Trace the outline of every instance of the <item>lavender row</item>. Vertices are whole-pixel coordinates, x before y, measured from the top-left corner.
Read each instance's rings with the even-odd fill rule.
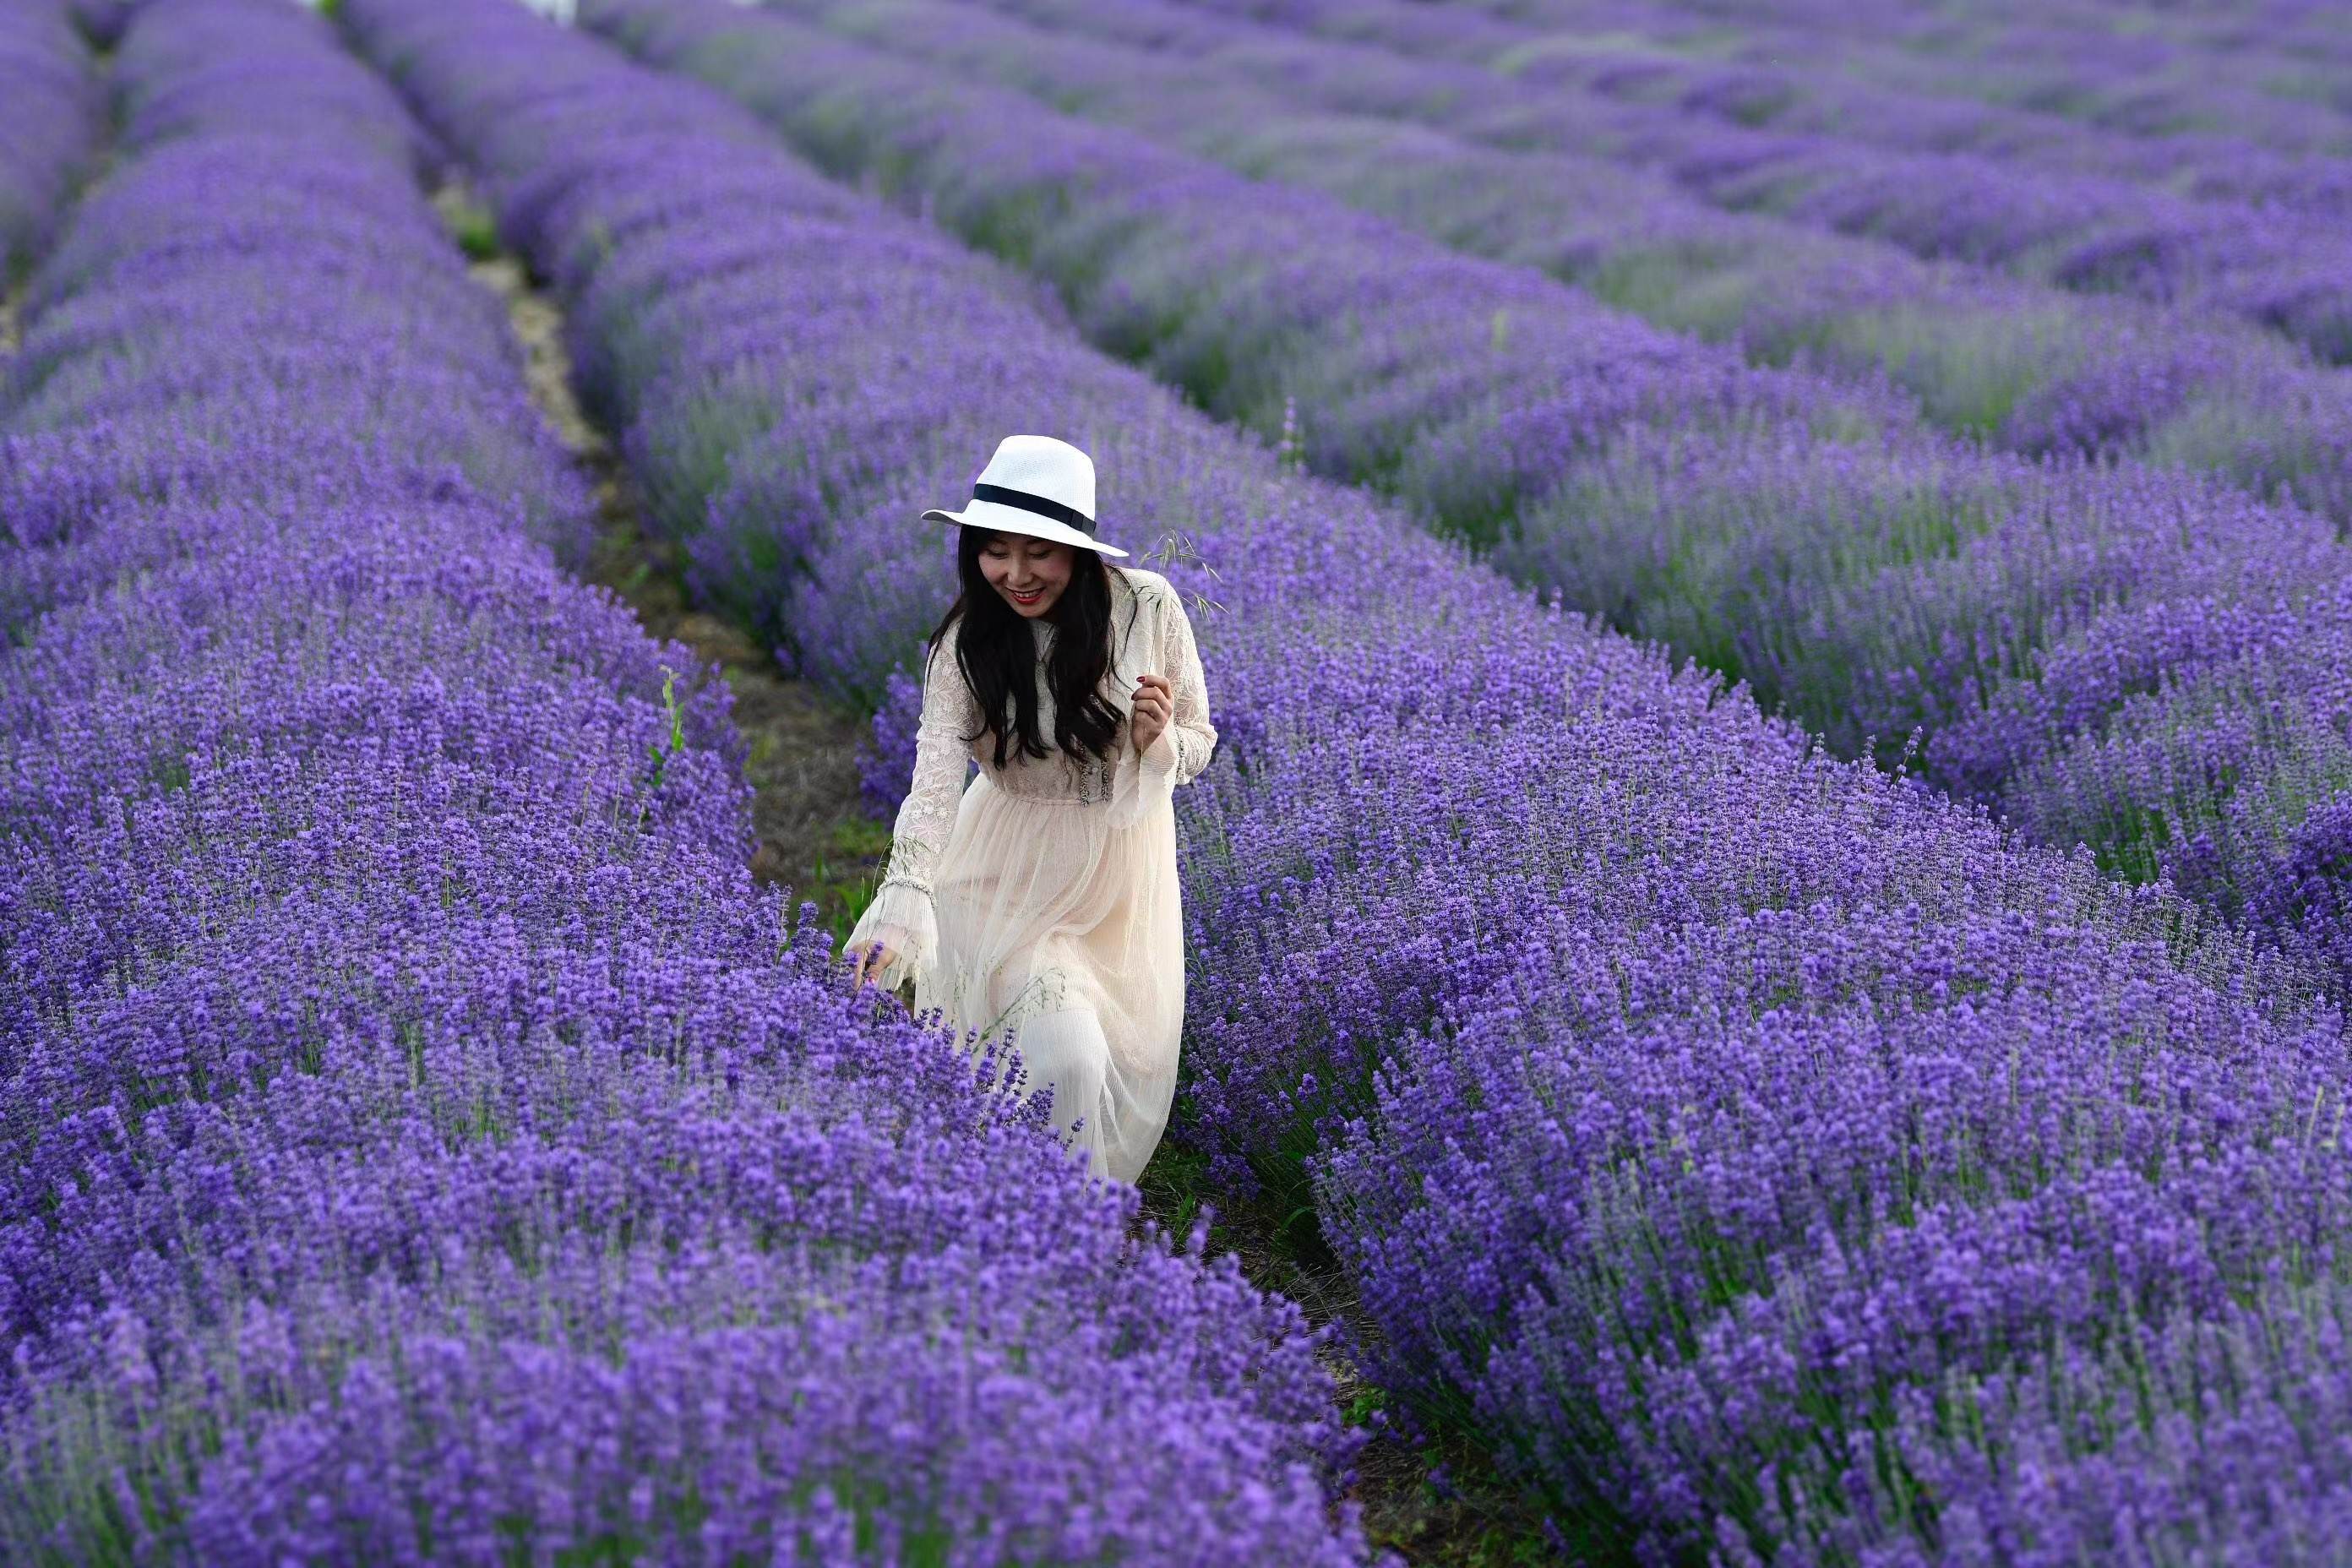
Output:
[[[1323,1213],[1387,1335],[1377,1366],[1427,1416],[1463,1420],[1515,1458],[1569,1531],[1581,1517],[1661,1553],[1689,1546],[1902,1561],[2023,1537],[2091,1550],[2196,1544],[2251,1552],[2327,1526],[2344,1458],[2295,1466],[2294,1422],[2326,1423],[2341,1371],[2326,1342],[2285,1336],[2286,1285],[2232,1308],[2232,1289],[2310,1279],[2304,1239],[2341,1230],[2333,1163],[2304,1159],[2310,1104],[2332,1100],[2347,1072],[2331,1018],[2292,1025],[2252,999],[2292,994],[2244,952],[2199,946],[2179,905],[2110,889],[2081,866],[2018,846],[1978,817],[1817,754],[1740,700],[1548,616],[1354,493],[1300,478],[1083,350],[1016,282],[751,145],[722,106],[587,54],[577,38],[457,13],[432,24],[355,0],[361,36],[484,172],[507,225],[566,290],[594,386],[631,416],[630,456],[687,506],[694,486],[772,485],[763,511],[709,502],[698,537],[770,528],[808,542],[797,558],[751,560],[740,594],[781,600],[803,643],[852,641],[909,658],[947,565],[906,548],[914,507],[968,476],[975,435],[1046,421],[1102,447],[1106,521],[1137,542],[1181,527],[1202,560],[1168,570],[1225,605],[1199,618],[1227,745],[1182,801],[1193,992],[1181,1135],[1270,1180],[1320,1136]],[[1678,1402],[1651,1403],[1616,1373],[1633,1357],[1678,1401],[1703,1348],[1789,1307],[1770,1281],[1809,1268],[1906,1325],[1975,1302],[1929,1215],[2002,1242],[2045,1283],[1983,1329],[1864,1359],[1848,1341],[1788,1329],[1784,1353],[1720,1383],[1748,1417],[1705,1447]],[[1950,1380],[2030,1374],[2039,1354],[2189,1338],[2243,1363],[2215,1405],[2168,1385],[2145,1427],[2007,1424],[1994,1450],[1933,1397]],[[1560,1321],[1541,1312],[1547,1283],[1632,1268],[1625,1317]],[[1896,1459],[1934,1489],[1885,1510],[1866,1494],[1877,1410],[1908,1412]],[[2093,1482],[2116,1474],[2195,1521],[2185,1537],[2154,1506],[2145,1532]],[[2215,1468],[2230,1453],[2290,1480],[2242,1498]],[[2179,1428],[2283,1414],[2260,1447]],[[2139,1453],[2158,1440],[2203,1463],[2141,1471]],[[898,680],[883,728],[904,742],[913,688]],[[1476,1073],[1494,1098],[1483,1110],[1445,1092]],[[1772,1502],[1750,1498],[1760,1454],[1776,1467]],[[2076,1385],[2112,1400],[2097,1357]],[[1584,1044],[1639,1037],[1620,1057]]]
[[[1422,512],[1465,530],[1502,510],[1494,560],[1515,576],[1741,679],[1768,704],[1784,704],[1847,754],[1871,748],[1891,763],[1921,730],[1933,779],[1976,800],[2007,803],[2022,772],[2101,737],[2124,705],[2242,650],[2245,637],[2343,577],[2347,559],[2326,520],[2180,473],[1987,454],[1888,420],[1874,436],[1755,409],[1757,388],[1807,388],[1646,330],[1524,271],[1477,265],[1304,192],[1252,183],[1120,130],[1093,126],[792,23],[717,5],[603,4],[586,16],[647,54],[719,81],[837,170],[884,178],[970,237],[1049,277],[1095,342],[1137,357],[1210,406],[1266,427],[1296,407],[1313,467],[1399,489]],[[2256,747],[2252,768],[2203,773],[2192,816],[2252,807],[2263,820],[2243,841],[2281,846],[2313,802],[2298,792],[2240,787],[2271,760]],[[2160,824],[2112,813],[2094,819],[2094,844],[2117,869],[2178,856]],[[2200,884],[2231,908],[2242,882],[2210,875]],[[2279,869],[2265,859],[2228,868],[2250,883]]]
[[[1768,217],[1723,212],[1654,173],[1571,153],[1506,150],[1455,139],[1432,128],[1362,114],[1302,113],[1289,106],[1331,75],[1339,47],[1150,0],[1102,8],[1062,0],[989,0],[1037,26],[928,0],[783,0],[864,40],[979,72],[1097,119],[1110,119],[1259,177],[1312,187],[1462,249],[1535,267],[1663,327],[1735,342],[1754,361],[1807,360],[1859,378],[1892,377],[1935,423],[2021,451],[2122,454],[2219,471],[2263,493],[2284,490],[2339,519],[2352,517],[2352,377],[2313,366],[2305,353],[2247,323],[2193,318],[2132,299],[2084,297]],[[1391,72],[1418,72],[1428,93],[1474,91],[1464,71],[1391,61]]]
[[[1766,221],[1731,216],[1677,195],[1656,178],[1596,160],[1496,152],[1374,118],[1285,113],[1278,96],[1251,92],[1242,75],[1291,94],[1316,77],[1311,57],[1333,48],[1145,0],[1108,9],[1067,6],[1057,0],[994,0],[999,8],[1154,47],[1111,48],[989,17],[966,5],[782,0],[872,42],[1010,80],[1052,100],[1183,142],[1253,174],[1311,185],[1469,249],[1542,266],[1666,325],[1737,337],[1765,359],[1827,356],[1865,374],[1888,370],[1940,420],[2028,450],[2135,451],[2226,470],[2260,489],[2285,483],[2325,510],[2343,509],[2352,431],[2344,384],[2252,329],[2182,328],[2156,309],[2088,300],[1923,265],[1899,253]],[[1423,84],[1431,94],[1471,92],[1476,85],[1456,71]]]
[[[100,96],[88,49],[69,22],[65,5],[47,0],[33,0],[0,10],[0,290],[5,290],[47,246],[57,216],[95,146],[101,120]]]
[[[2037,170],[2147,184],[2187,195],[2341,216],[2352,195],[2352,121],[2315,91],[2294,99],[2266,93],[2254,84],[2305,73],[2322,82],[2320,60],[2293,54],[2320,37],[2273,16],[2209,29],[2203,37],[2163,38],[2160,19],[2126,36],[2092,17],[1995,18],[1980,7],[1921,26],[1923,13],[1898,5],[1874,18],[1855,8],[1782,16],[1744,6],[1731,24],[1704,8],[1634,0],[1621,5],[1492,5],[1493,20],[1473,15],[1454,33],[1452,58],[1495,61],[1520,81],[1558,81],[1735,123],[1856,141],[1907,152],[1970,153]],[[1300,6],[1257,6],[1257,14],[1301,17]],[[1896,32],[1874,35],[1872,22],[1895,24]]]
[[[1739,58],[1696,58],[1668,47],[1591,48],[1576,38],[1535,39],[1510,61],[1514,77],[1530,82],[1569,81],[1612,96],[1658,103],[1731,123],[1864,143],[1914,153],[1961,153],[2041,173],[2143,184],[2191,198],[2278,209],[2339,221],[2352,214],[2352,121],[2318,105],[2297,106],[2210,82],[2182,89],[2170,105],[2144,89],[2123,113],[2079,118],[1983,100],[1935,97],[1904,57],[1845,47],[1836,27],[1811,30],[1743,26]],[[2200,67],[2214,56],[2200,47],[2191,57]],[[2045,90],[2045,101],[2064,101],[2063,89]],[[1778,62],[1793,58],[1810,62],[1802,70]],[[2121,42],[2110,37],[2100,43],[2110,52]]]
[[[2249,14],[2160,13],[2111,5],[1972,7],[1964,17],[1897,5],[1741,6],[1738,35],[1749,50],[1801,47],[1841,74],[1934,106],[1934,100],[1970,100],[2089,126],[2106,136],[2201,149],[2225,140],[2292,156],[2341,153],[2352,141],[2352,92],[2342,82],[2352,47],[2322,7],[2264,5]],[[1721,18],[1707,6],[1662,6],[1641,0],[1546,4],[1505,0],[1481,7],[1544,31],[1543,53],[1578,52],[1576,34],[1605,29],[1669,37],[1679,47],[1722,49]],[[1301,0],[1274,0],[1294,9]]]
[[[1317,94],[1331,106],[1403,113],[1480,141],[1512,148],[1583,152],[1660,171],[1702,199],[1733,210],[1765,213],[1832,231],[1879,239],[1931,258],[1972,262],[2087,294],[2112,292],[2251,321],[2334,363],[2352,359],[2352,251],[2340,222],[2238,202],[2200,201],[2123,182],[2020,169],[1971,154],[1903,153],[1833,137],[1751,128],[1579,90],[1572,82],[1518,83],[1490,68],[1492,55],[1458,75],[1472,90],[1433,93],[1422,57],[1441,15],[1402,0],[1370,0],[1364,6],[1307,6],[1286,14],[1316,34],[1379,47],[1326,62]],[[1484,30],[1518,48],[1540,35],[1489,21]],[[1256,0],[1187,0],[1217,10],[1255,15]],[[1400,77],[1423,84],[1401,100]]]
[[[749,879],[747,802],[724,685],[558,565],[584,548],[591,497],[530,405],[502,310],[472,283],[411,178],[423,145],[397,101],[313,16],[270,0],[153,0],[132,16],[120,50],[124,155],[34,282],[28,342],[0,388],[0,572],[9,648],[0,658],[0,1555],[11,1560],[499,1562],[596,1556],[667,1561],[1356,1561],[1359,1542],[1328,1508],[1327,1466],[1342,1458],[1325,1375],[1296,1309],[1132,1228],[1133,1197],[1089,1187],[1034,1110],[982,1093],[941,1037],[850,996],[819,932]]]

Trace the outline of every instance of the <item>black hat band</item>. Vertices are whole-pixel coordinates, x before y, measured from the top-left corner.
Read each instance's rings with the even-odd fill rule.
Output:
[[[973,499],[1026,510],[1069,526],[1090,535],[1094,532],[1094,521],[1076,509],[1050,499],[1005,487],[984,483],[974,483]]]

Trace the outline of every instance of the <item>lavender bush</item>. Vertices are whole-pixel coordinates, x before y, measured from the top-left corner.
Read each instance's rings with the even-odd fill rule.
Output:
[[[2305,19],[2273,7],[2256,25],[2189,21],[2094,5],[2068,16],[2051,6],[2002,15],[1988,5],[1938,17],[1907,5],[1780,11],[1757,5],[1710,16],[1707,6],[1578,4],[1496,4],[1454,39],[1457,58],[1490,60],[1521,80],[1565,79],[1610,97],[1656,104],[1741,125],[1832,136],[1916,153],[1962,152],[2046,172],[2086,174],[2320,214],[2339,211],[2347,193],[2339,159],[2352,148],[2352,121],[2295,79],[2319,76],[2343,52]],[[1308,7],[1256,5],[1256,14],[1305,20]],[[1349,29],[1378,32],[1389,19],[1377,9]]]
[[[121,41],[122,158],[34,284],[27,345],[0,389],[0,510],[9,650],[0,658],[0,1556],[14,1561],[1351,1562],[1362,1542],[1328,1498],[1348,1449],[1297,1309],[1134,1226],[1134,1194],[1089,1186],[1032,1107],[984,1093],[946,1040],[841,985],[822,935],[749,880],[746,798],[724,686],[559,566],[583,545],[589,495],[530,408],[499,307],[471,282],[411,179],[419,140],[394,98],[312,16],[269,0],[152,0]]]
[[[47,245],[55,220],[73,180],[91,154],[100,122],[100,99],[88,50],[75,32],[64,5],[35,0],[0,11],[0,289],[11,285]]]
[[[110,48],[115,44],[142,0],[69,0],[69,7],[77,24],[94,43]]]
[[[1819,227],[1880,238],[1926,257],[1969,260],[2081,292],[2120,292],[2251,320],[2337,363],[2352,357],[2352,247],[2338,219],[2239,200],[2199,200],[2127,181],[2037,170],[1962,152],[1905,152],[1842,137],[1751,127],[1645,100],[1629,101],[1579,89],[1574,73],[1536,70],[1539,79],[1517,86],[1492,70],[1479,72],[1479,91],[1445,96],[1415,95],[1417,109],[1466,135],[1508,146],[1581,149],[1662,171],[1704,199],[1733,209],[1767,211]],[[1372,0],[1367,5],[1311,4],[1272,8],[1288,25],[1414,57],[1435,47],[1460,61],[1517,63],[1542,37],[1540,30],[1483,17],[1474,30],[1454,26],[1454,15],[1396,0]],[[1253,16],[1267,9],[1260,0],[1190,0]],[[1371,90],[1393,101],[1394,87],[1383,82]]]
[[[2142,963],[2054,910],[1952,920],[1898,892],[1885,903],[1796,902],[1721,921],[1628,931],[1623,902],[1549,913],[1549,938],[1516,953],[1506,990],[1390,1062],[1377,1110],[1338,1138],[1318,1184],[1328,1223],[1390,1332],[1376,1374],[1452,1405],[1539,1476],[1564,1513],[1634,1525],[1650,1557],[1706,1553],[1729,1562],[2326,1561],[2345,1523],[2338,1345],[2348,1301],[2336,1243],[2347,1220],[2336,1107],[2346,1064],[2334,1029],[2274,1035],[2233,1004],[2124,979]]]
[[[629,455],[666,493],[711,568],[763,530],[793,548],[747,562],[730,590],[796,631],[803,658],[836,643],[903,658],[946,585],[945,562],[904,550],[914,506],[968,479],[975,433],[1044,420],[1104,443],[1106,525],[1138,542],[1181,523],[1200,557],[1168,571],[1225,605],[1198,617],[1226,742],[1182,805],[1192,992],[1181,1131],[1234,1178],[1283,1179],[1283,1154],[1328,1140],[1315,1191],[1383,1334],[1370,1363],[1424,1414],[1473,1423],[1559,1512],[1598,1516],[1642,1550],[1898,1562],[2034,1549],[2263,1553],[2320,1540],[2352,1460],[2327,1440],[2342,1347],[2302,1310],[2331,1291],[2341,1200],[2331,1111],[2347,1072],[2332,1015],[2302,1013],[2296,978],[2159,892],[2131,892],[1870,769],[1829,761],[1742,699],[1539,606],[1360,494],[1308,479],[1083,349],[1013,281],[748,138],[740,110],[484,0],[351,0],[354,33],[476,166],[509,228],[570,298],[590,384],[629,418]],[[2042,1378],[2098,1418],[2056,1422],[2023,1396]],[[912,683],[885,677],[884,736],[904,741]],[[2199,1373],[2251,1368],[2236,1403],[2204,1399]],[[831,310],[851,327],[786,331],[793,317]],[[761,511],[725,503],[736,486],[765,487]],[[2232,1488],[2250,1470],[2280,1478],[2258,1497]]]
[[[1934,15],[1903,4],[1826,7],[1807,3],[1740,5],[1737,37],[1726,40],[1716,7],[1531,0],[1473,0],[1502,20],[1564,33],[1541,41],[1542,57],[1579,64],[1616,46],[1618,73],[1598,73],[1619,90],[1670,93],[1689,79],[1649,51],[1626,48],[1633,34],[1675,52],[1730,49],[1748,85],[1734,97],[1750,121],[1770,121],[1785,111],[1816,115],[1834,102],[1837,125],[1894,126],[1871,111],[1887,91],[1904,93],[1919,121],[1963,139],[1980,127],[2005,154],[2097,148],[2116,158],[2183,157],[2202,175],[2207,156],[2260,171],[2264,149],[2315,161],[2352,147],[2352,96],[2330,72],[2352,62],[2352,50],[2324,12],[2294,5],[2262,7],[2256,26],[2243,15],[2142,12],[2100,4],[1972,6],[1964,16]],[[1835,73],[1772,72],[1760,91],[1759,57],[1801,43]],[[1258,0],[1268,13],[1308,14],[1301,0]],[[1576,36],[1598,24],[1617,34],[1597,47]],[[1720,79],[1702,67],[1693,90],[1714,89]],[[1507,36],[1490,26],[1472,48]]]
[[[2207,78],[2194,88],[2180,81],[2175,106],[2161,105],[2144,84],[2137,84],[2137,103],[2102,110],[2085,78],[2129,47],[2111,32],[2074,54],[2074,79],[2010,102],[1959,96],[1899,47],[1838,48],[1840,28],[1808,31],[1766,25],[1746,28],[1736,58],[1697,58],[1670,47],[1589,48],[1573,37],[1536,41],[1512,58],[1513,75],[1530,80],[1570,79],[1612,96],[1638,98],[1738,124],[1834,137],[1915,153],[1959,153],[2039,171],[2144,184],[2211,200],[2281,207],[2316,217],[2345,216],[2352,197],[2343,157],[2352,151],[2352,121],[2320,106],[2239,90],[2210,79],[2212,63],[2228,56],[2214,39],[2200,39],[2189,70]],[[1817,58],[1826,42],[1856,73],[1790,68],[1773,58]],[[2040,53],[2044,38],[1983,41],[2024,59]]]
[[[2131,698],[2105,732],[2035,759],[2013,793],[2021,814],[2044,834],[2084,837],[2102,844],[2116,868],[2142,878],[2159,874],[2267,924],[2306,936],[2325,951],[2340,951],[2340,941],[2295,907],[2312,896],[2332,910],[2331,896],[2307,885],[2329,874],[2333,852],[2315,849],[2333,839],[2334,801],[2352,785],[2352,756],[2345,740],[2352,715],[2341,659],[2349,624],[2347,595],[2336,589],[2297,605],[2230,616],[2210,612],[2161,631],[2203,641],[2211,651],[2194,674],[2173,678]]]

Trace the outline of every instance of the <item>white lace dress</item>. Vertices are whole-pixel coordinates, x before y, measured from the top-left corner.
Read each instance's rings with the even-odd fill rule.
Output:
[[[1160,1139],[1172,1100],[1186,984],[1171,791],[1201,772],[1215,746],[1201,662],[1181,598],[1162,574],[1129,567],[1111,574],[1113,661],[1104,694],[1126,714],[1139,673],[1163,675],[1172,688],[1172,718],[1139,759],[1122,717],[1112,758],[1074,760],[1058,750],[1042,762],[1013,752],[1005,770],[995,770],[992,733],[966,742],[983,721],[956,661],[957,627],[950,629],[928,661],[912,789],[898,812],[888,869],[846,945],[880,941],[897,952],[877,982],[890,991],[912,977],[917,1014],[938,1008],[976,1047],[1012,1042],[1026,1073],[1023,1092],[1051,1087],[1055,1122],[1074,1134],[1097,1174],[1133,1182]],[[1039,731],[1051,743],[1054,706],[1043,679],[1043,657],[1055,628],[1040,620],[1030,623],[1039,651]],[[966,789],[969,759],[982,767]]]

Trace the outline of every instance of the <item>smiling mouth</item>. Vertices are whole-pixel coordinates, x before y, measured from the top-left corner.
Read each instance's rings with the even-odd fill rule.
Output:
[[[1040,588],[1024,595],[1017,591],[1006,590],[1008,595],[1017,603],[1024,605],[1035,604],[1042,596],[1044,590]]]

